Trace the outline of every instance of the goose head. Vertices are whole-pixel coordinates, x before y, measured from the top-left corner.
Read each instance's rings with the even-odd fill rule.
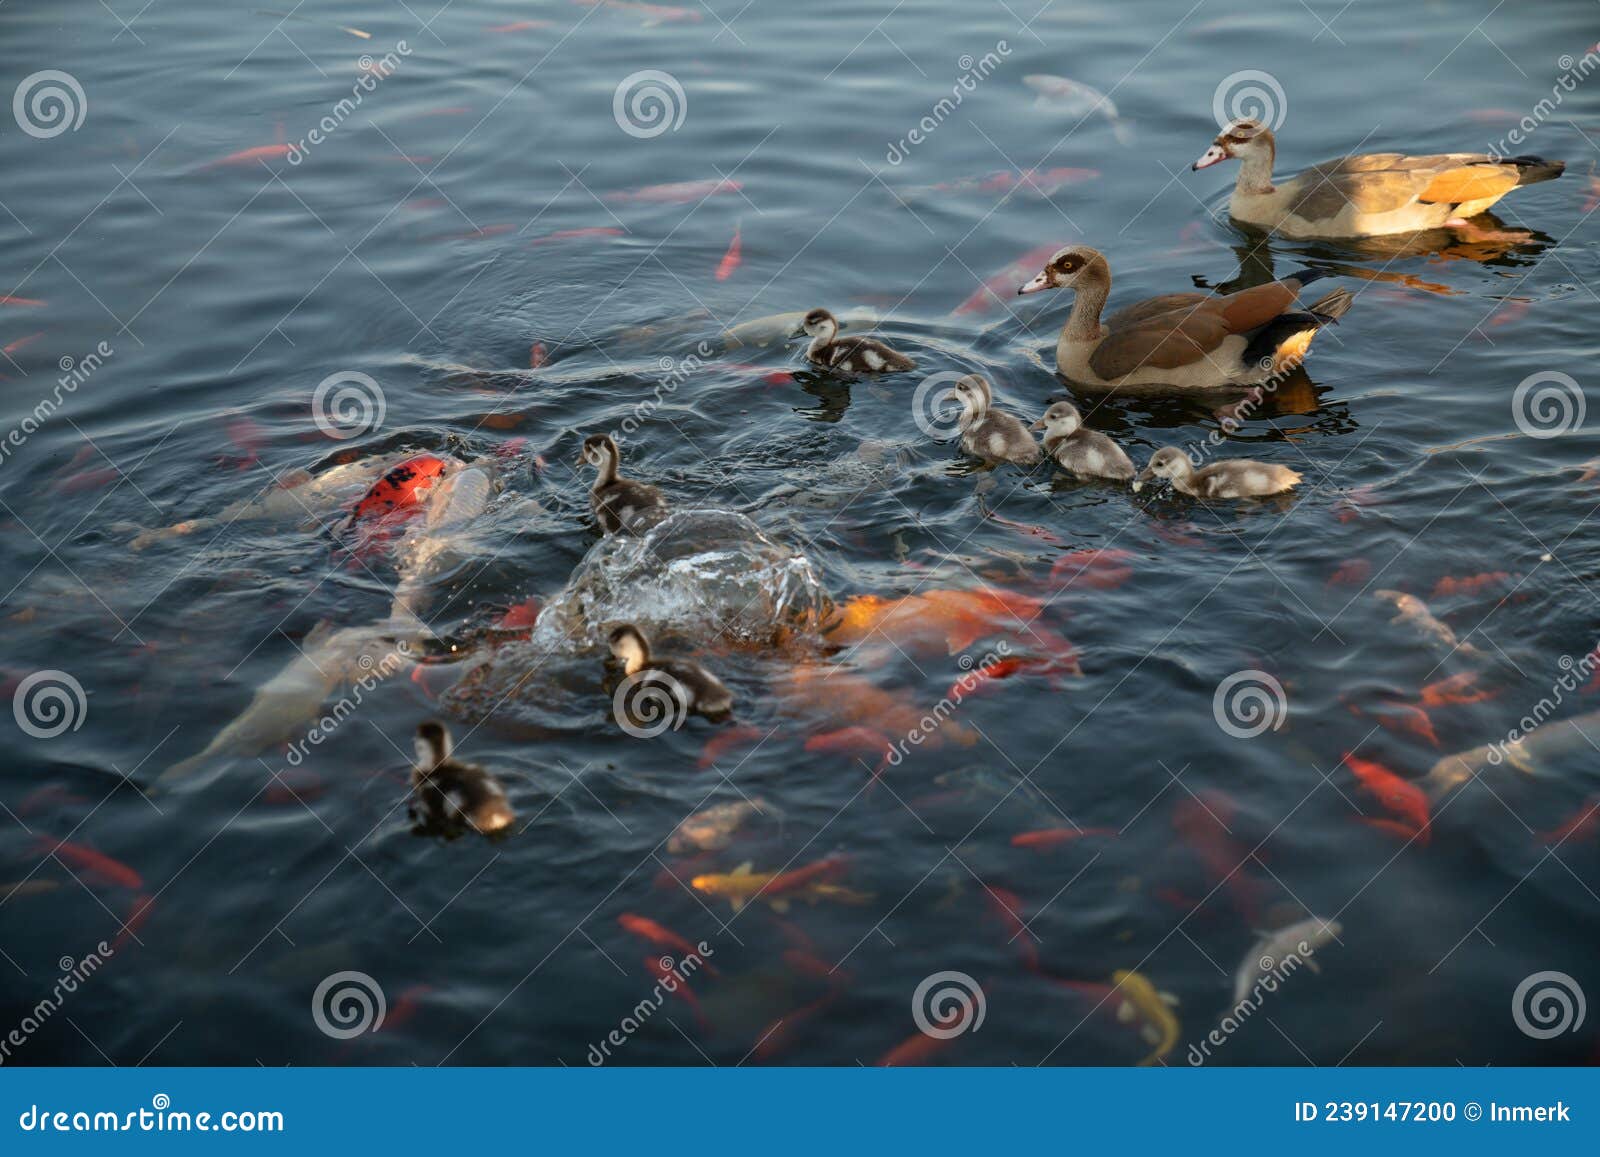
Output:
[[[1132,490],[1139,491],[1144,483],[1153,478],[1162,478],[1175,481],[1181,481],[1188,478],[1193,470],[1193,465],[1186,453],[1175,447],[1164,447],[1155,452],[1144,469],[1137,475],[1132,484]]]
[[[838,322],[832,313],[826,309],[821,307],[810,310],[805,316],[802,323],[802,329],[805,334],[826,343],[832,342],[838,332]]]
[[[965,375],[958,380],[953,387],[953,392],[969,421],[975,421],[982,418],[992,405],[992,390],[987,380],[979,375]]]
[[[1247,161],[1264,156],[1269,167],[1275,150],[1275,140],[1272,132],[1264,123],[1252,118],[1242,118],[1231,122],[1218,134],[1206,152],[1191,165],[1192,171],[1197,171],[1229,159]]]
[[[1045,412],[1042,418],[1033,424],[1032,431],[1045,431],[1046,442],[1069,437],[1082,428],[1082,419],[1076,408],[1070,403],[1062,401],[1052,404]]]
[[[608,645],[612,655],[622,663],[626,674],[631,675],[637,672],[649,662],[650,654],[649,644],[642,632],[632,624],[623,624],[612,631],[608,638]]]
[[[614,475],[620,461],[620,451],[613,437],[609,434],[595,434],[585,439],[581,450],[580,461],[596,468],[603,479]]]
[[[1108,287],[1110,279],[1109,267],[1104,255],[1089,246],[1077,245],[1063,248],[1053,255],[1042,271],[1017,291],[1020,296],[1050,289],[1068,288],[1077,290],[1089,287]]]
[[[447,728],[441,722],[430,720],[419,724],[414,739],[414,746],[417,767],[424,771],[431,771],[449,758],[453,749],[453,741]]]

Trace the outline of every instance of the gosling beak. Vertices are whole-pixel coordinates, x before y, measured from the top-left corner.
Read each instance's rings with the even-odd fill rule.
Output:
[[[1047,425],[1045,419],[1041,418],[1029,427],[1030,431],[1035,432],[1043,431]]]
[[[1226,151],[1219,145],[1213,144],[1204,154],[1191,165],[1191,171],[1197,171],[1209,167],[1228,158]]]
[[[1147,467],[1136,476],[1131,485],[1132,492],[1139,492],[1145,482],[1154,477],[1153,471]]]
[[[1024,295],[1038,292],[1050,288],[1046,272],[1042,271],[1018,290],[1018,295]]]

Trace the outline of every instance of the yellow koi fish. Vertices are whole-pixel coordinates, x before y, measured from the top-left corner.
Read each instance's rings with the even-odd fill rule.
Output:
[[[812,904],[825,900],[849,904],[867,904],[873,899],[872,895],[821,880],[819,868],[833,868],[833,863],[828,861],[786,873],[756,873],[751,862],[746,861],[729,873],[699,875],[691,878],[691,887],[707,895],[727,899],[736,914],[754,899],[762,899],[779,913],[788,911],[791,900],[803,899]]]
[[[1118,970],[1112,974],[1113,986],[1122,995],[1116,1010],[1117,1019],[1125,1024],[1140,1020],[1139,1032],[1142,1038],[1154,1050],[1139,1063],[1140,1067],[1152,1065],[1166,1057],[1177,1044],[1180,1032],[1179,1022],[1171,1008],[1178,1002],[1172,994],[1158,991],[1149,979],[1136,971]]]

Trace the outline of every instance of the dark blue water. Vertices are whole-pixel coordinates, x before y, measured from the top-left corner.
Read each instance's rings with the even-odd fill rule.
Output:
[[[1595,997],[1600,861],[1593,828],[1547,839],[1600,789],[1592,745],[1540,759],[1531,776],[1505,764],[1438,800],[1426,841],[1360,822],[1393,816],[1339,761],[1350,750],[1414,781],[1448,753],[1502,740],[1596,641],[1594,421],[1544,440],[1518,428],[1512,394],[1531,373],[1562,372],[1593,394],[1599,89],[1580,82],[1518,149],[1567,161],[1563,179],[1518,191],[1495,209],[1502,239],[1362,247],[1249,240],[1219,217],[1234,170],[1187,171],[1216,133],[1212,93],[1230,73],[1264,69],[1284,91],[1279,171],[1360,150],[1486,150],[1535,107],[1600,34],[1592,5],[1140,3],[693,4],[683,9],[565,3],[303,4],[288,18],[241,4],[14,1],[0,10],[6,91],[45,69],[70,74],[83,123],[47,136],[0,117],[3,383],[0,530],[7,699],[35,672],[64,672],[85,695],[62,734],[37,739],[7,719],[0,773],[0,881],[33,883],[0,906],[0,1033],[24,1022],[69,964],[134,932],[6,1057],[14,1063],[582,1063],[656,985],[643,962],[664,952],[617,924],[634,912],[708,947],[721,978],[699,976],[611,1053],[620,1064],[872,1063],[915,1034],[912,993],[930,973],[962,971],[983,988],[985,1023],[921,1059],[966,1064],[1134,1064],[1150,1050],[1097,986],[1130,969],[1179,999],[1173,1064],[1216,1023],[1259,930],[1318,915],[1343,931],[1216,1052],[1217,1063],[1577,1063],[1595,1055],[1594,1022],[1546,1040],[1518,1030],[1512,993],[1531,973],[1560,971]],[[847,652],[837,694],[795,704],[792,650],[696,645],[739,695],[738,723],[766,737],[698,768],[710,724],[633,740],[611,718],[598,651],[513,673],[518,693],[474,714],[446,689],[505,638],[488,630],[511,605],[555,595],[594,542],[576,450],[583,434],[615,427],[672,374],[667,403],[627,439],[626,468],[686,505],[735,508],[808,557],[836,601],[993,586],[1043,600],[1038,617],[973,641],[967,659],[1064,635],[1079,652],[1081,678],[1022,671],[956,710],[967,740],[919,748],[874,786],[859,759],[806,741],[851,725],[867,687],[930,710],[966,668],[949,648],[898,641]],[[1052,372],[1064,293],[957,308],[1023,253],[1078,241],[1109,255],[1119,298],[1253,282],[1309,263],[1345,275],[1356,306],[1221,448],[1300,469],[1306,483],[1285,501],[1214,506],[969,464],[914,423],[915,375],[852,385],[804,371],[798,341],[723,349],[728,327],[815,305],[881,317],[881,335],[934,369],[982,370],[1019,414],[1070,396],[1137,459],[1220,432],[1217,400],[1079,395]],[[325,623],[356,627],[387,615],[396,562],[381,546],[354,558],[309,516],[223,523],[133,551],[133,535],[264,497],[291,471],[423,450],[500,456],[505,492],[471,559],[439,580],[427,677],[387,679],[292,770],[281,742],[169,791],[156,776],[204,747]],[[510,839],[414,837],[404,815],[411,732],[422,717],[452,713],[464,756],[498,770],[523,821]],[[689,885],[694,875],[800,867],[832,855],[863,902],[732,909]],[[379,1032],[333,1040],[311,1013],[317,985],[346,970],[373,978],[390,1010]],[[339,372],[365,373],[382,388],[384,419],[355,438],[328,438],[313,418],[317,384]],[[743,794],[775,805],[724,849],[688,863],[665,842],[685,815]],[[671,74],[682,124],[656,136],[629,135],[612,112],[618,83],[644,69]],[[1239,671],[1283,688],[1279,728],[1237,739],[1217,725],[1214,694]],[[1398,623],[1380,588],[1415,593],[1479,655],[1452,655]],[[1062,74],[1111,94],[1120,118],[1035,100],[1031,73]],[[1051,564],[1086,548],[1122,550],[1120,583],[1052,583]],[[1482,701],[1425,707],[1421,687],[1474,671]],[[1023,169],[1070,170],[1048,198],[985,178]],[[1073,825],[1115,832],[1036,851],[1012,836]],[[64,838],[126,863],[138,879],[50,849]],[[1556,717],[1600,709],[1600,698],[1563,691]]]

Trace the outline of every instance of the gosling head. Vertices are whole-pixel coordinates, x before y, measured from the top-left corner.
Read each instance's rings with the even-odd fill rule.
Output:
[[[596,468],[603,476],[614,470],[620,459],[620,450],[610,434],[595,434],[585,439],[581,450],[580,461]]]
[[[952,386],[952,392],[967,414],[974,419],[981,418],[990,408],[992,401],[992,390],[987,379],[979,375],[964,375]]]
[[[416,756],[416,766],[423,771],[431,771],[450,757],[453,750],[453,740],[444,724],[433,719],[419,724],[414,739],[414,748]]]
[[[811,310],[803,317],[802,328],[805,334],[814,338],[820,338],[825,341],[832,341],[838,330],[838,321],[828,309],[818,307]]]
[[[1154,453],[1146,466],[1137,476],[1132,484],[1132,490],[1139,491],[1144,483],[1153,478],[1162,478],[1177,481],[1187,478],[1193,472],[1193,465],[1186,453],[1175,447],[1163,447]]]
[[[612,631],[608,639],[608,644],[612,655],[622,663],[626,674],[632,675],[648,663],[650,655],[649,644],[642,632],[632,624],[623,624]]]
[[[1273,134],[1265,124],[1253,118],[1242,118],[1233,121],[1218,134],[1206,152],[1191,165],[1192,171],[1197,171],[1229,159],[1244,159],[1254,156],[1264,154],[1270,159],[1274,151],[1275,145]]]
[[[1076,289],[1089,282],[1109,281],[1109,269],[1103,254],[1089,246],[1076,245],[1063,248],[1053,255],[1042,271],[1017,291],[1020,296],[1049,289],[1068,288]]]
[[[1082,428],[1081,415],[1072,404],[1064,401],[1052,404],[1031,428],[1035,432],[1044,430],[1047,440],[1067,438]]]

